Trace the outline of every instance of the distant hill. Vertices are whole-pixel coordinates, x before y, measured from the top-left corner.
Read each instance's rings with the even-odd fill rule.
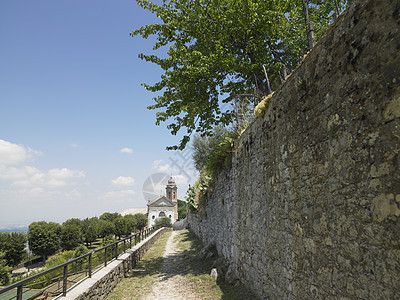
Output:
[[[0,232],[27,232],[28,230],[28,225],[0,225]]]

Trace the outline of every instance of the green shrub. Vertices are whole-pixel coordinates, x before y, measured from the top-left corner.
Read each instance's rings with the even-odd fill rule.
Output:
[[[211,152],[209,156],[207,161],[206,168],[209,172],[209,173],[213,174],[220,168],[224,166],[229,168],[231,165],[232,153],[233,143],[233,139],[232,134],[228,134],[223,136],[219,143]]]
[[[155,220],[155,225],[156,229],[158,229],[164,227],[172,227],[172,224],[170,218],[166,217],[161,217],[163,218],[159,218]]]
[[[186,218],[188,209],[188,203],[184,201],[180,200],[178,200],[178,220],[181,220]]]
[[[114,242],[118,240],[112,235],[106,235],[103,240],[102,245],[103,247],[113,243]]]

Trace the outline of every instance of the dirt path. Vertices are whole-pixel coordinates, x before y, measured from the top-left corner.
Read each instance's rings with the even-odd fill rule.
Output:
[[[167,242],[164,254],[163,255],[163,260],[159,275],[151,293],[144,299],[149,300],[157,300],[161,299],[166,300],[198,300],[195,293],[191,291],[192,284],[184,276],[180,275],[180,268],[182,264],[182,256],[181,252],[178,248],[177,242],[173,240],[181,231],[173,231]]]

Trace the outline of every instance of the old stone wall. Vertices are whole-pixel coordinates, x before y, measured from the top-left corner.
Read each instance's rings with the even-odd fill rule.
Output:
[[[133,269],[137,261],[139,261],[158,238],[162,234],[166,231],[171,230],[170,228],[161,228],[155,232],[146,239],[133,247],[125,253],[119,256],[118,259],[110,263],[104,268],[92,275],[92,278],[88,278],[68,292],[65,298],[60,295],[59,299],[73,299],[77,300],[102,299],[106,299],[109,294],[126,275],[130,271]]]
[[[400,86],[400,1],[380,0],[358,1],[342,15],[282,86],[274,94],[264,117],[256,119],[235,144],[231,168],[217,173],[213,195],[208,199],[204,216],[189,215],[189,226],[207,244],[215,244],[219,253],[231,263],[230,270],[264,299],[400,299]]]

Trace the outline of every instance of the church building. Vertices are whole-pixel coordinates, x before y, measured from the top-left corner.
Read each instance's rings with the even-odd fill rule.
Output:
[[[154,200],[149,202],[147,205],[148,209],[148,226],[151,227],[155,225],[155,220],[162,217],[166,217],[170,218],[172,225],[178,220],[178,215],[177,192],[177,187],[175,182],[172,177],[168,181],[166,188],[166,196],[160,196]]]

